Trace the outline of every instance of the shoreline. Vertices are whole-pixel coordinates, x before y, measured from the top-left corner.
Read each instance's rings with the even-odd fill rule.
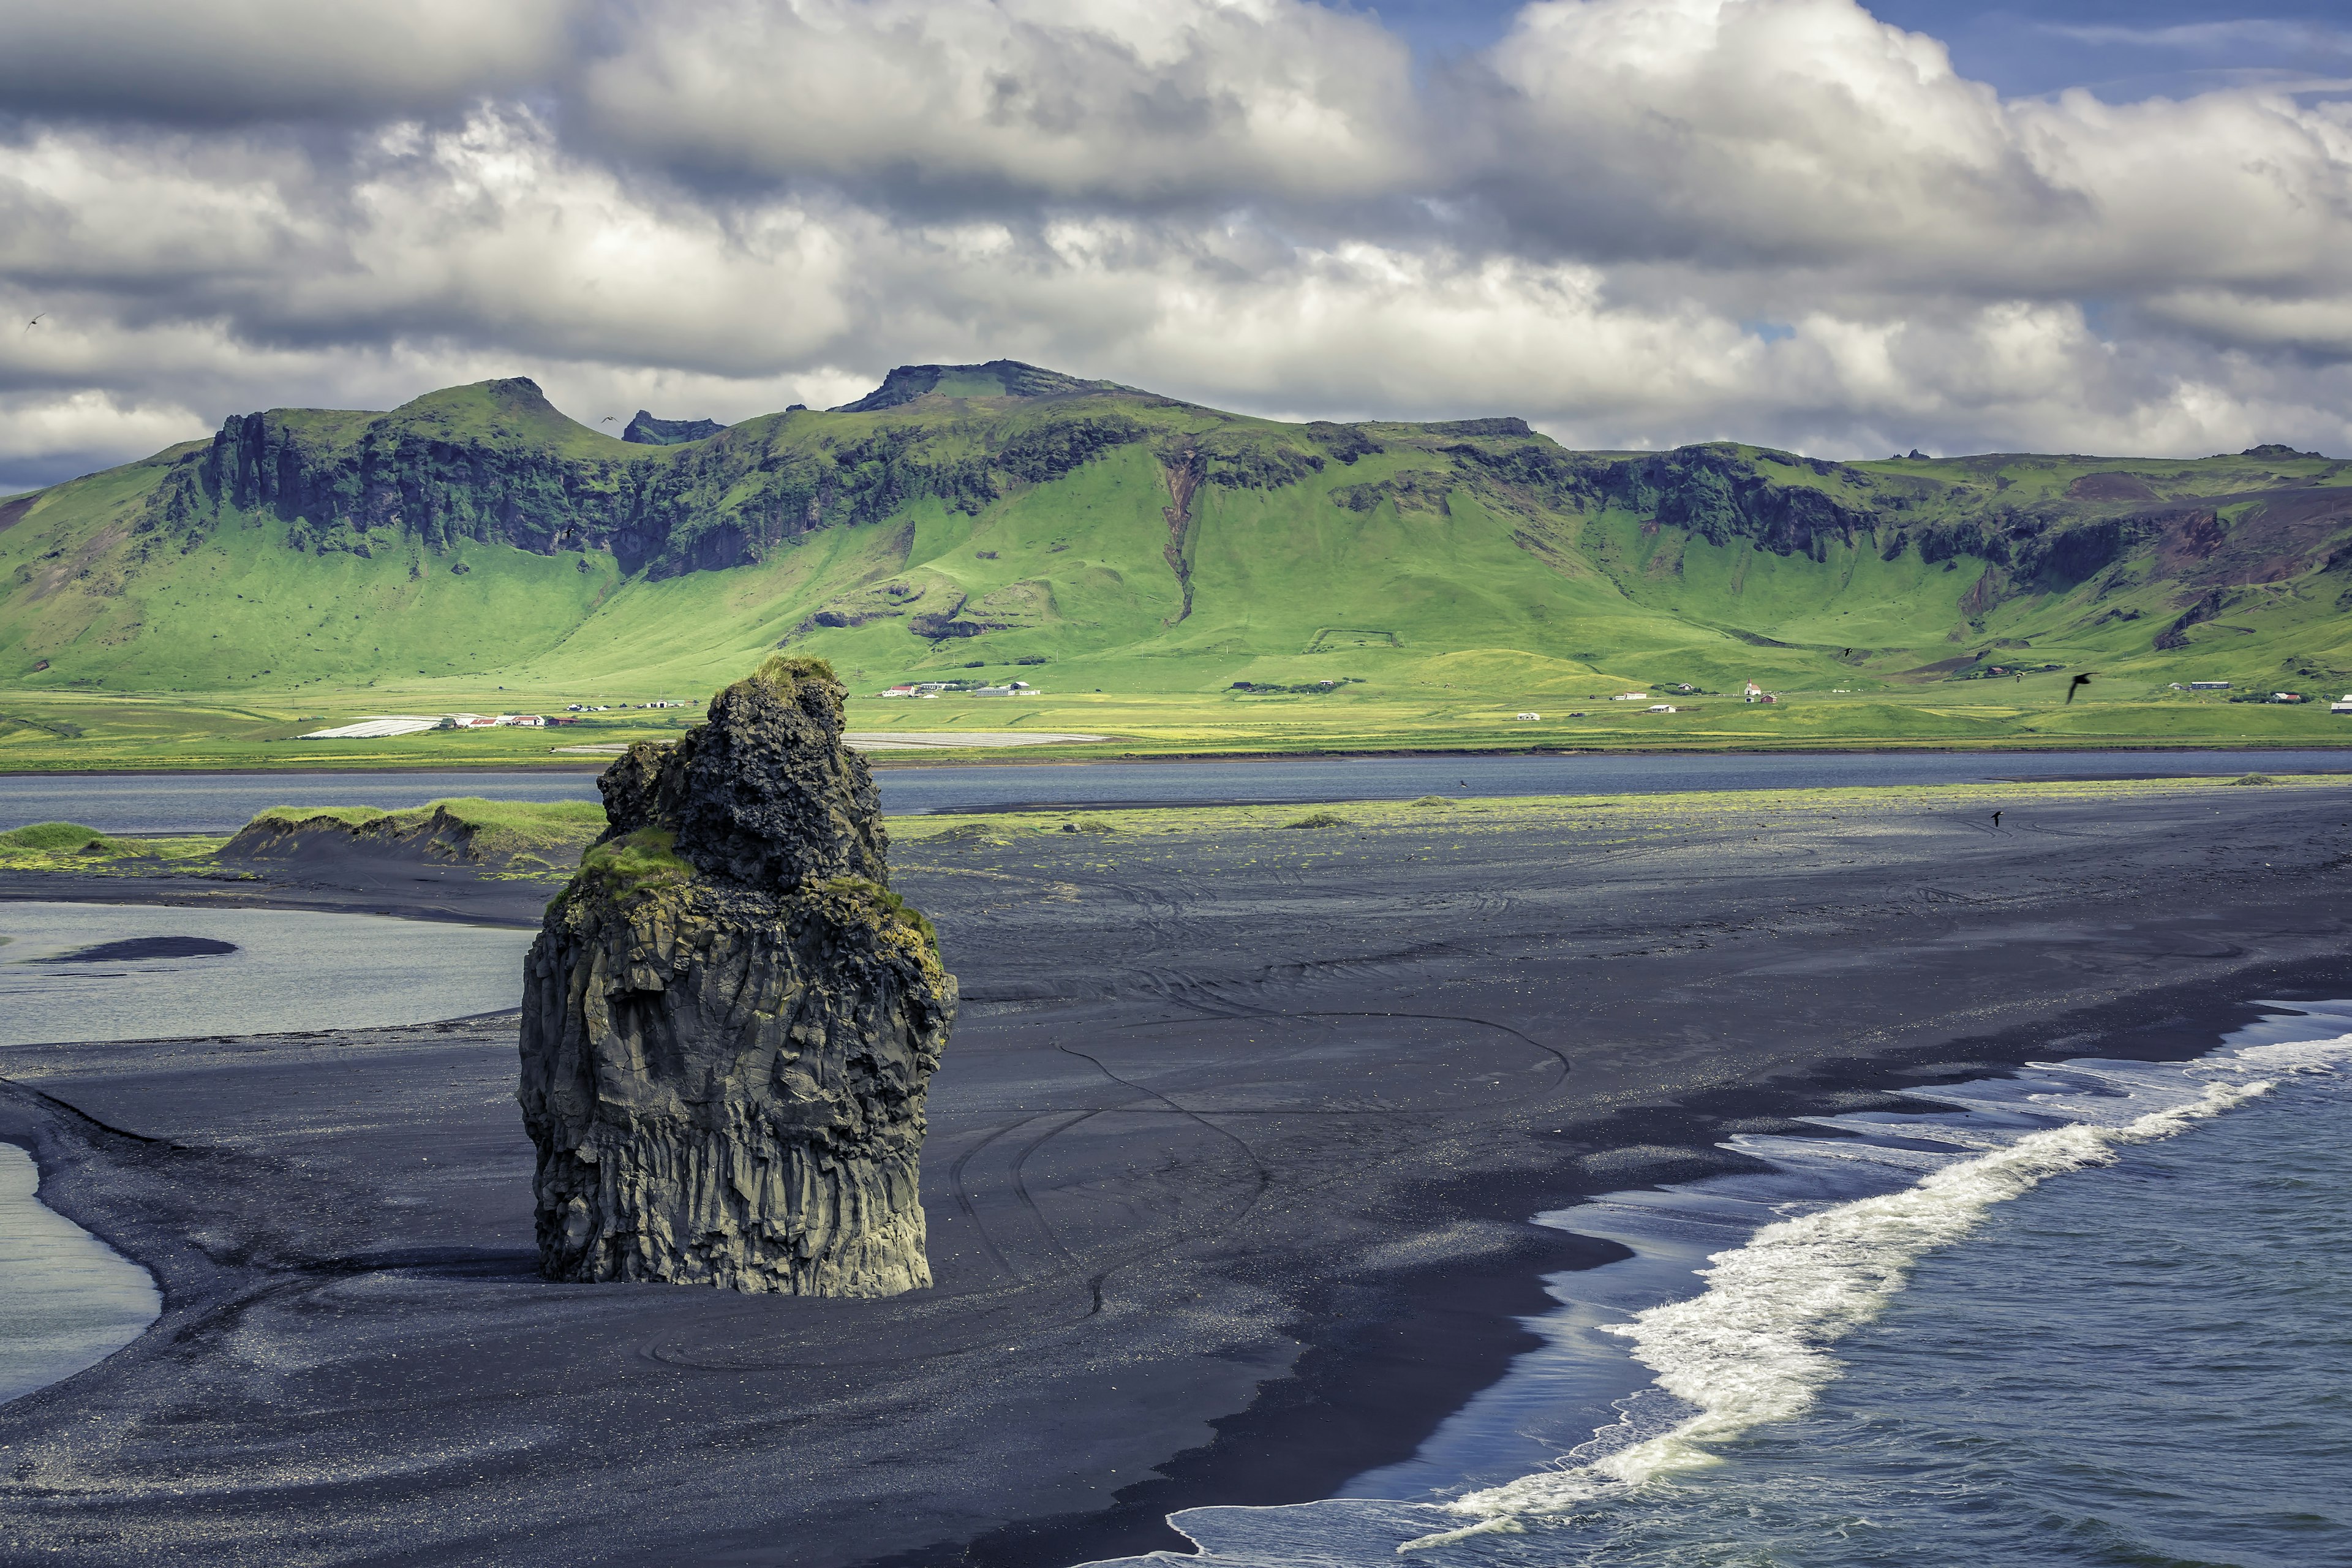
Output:
[[[1523,1324],[1557,1308],[1544,1283],[1549,1276],[1606,1265],[1632,1256],[1620,1243],[1535,1225],[1532,1217],[1628,1190],[1771,1168],[1716,1147],[1723,1123],[1787,1122],[1786,1131],[1821,1132],[1792,1119],[1830,1110],[1917,1107],[1892,1090],[1984,1078],[2058,1055],[2166,1062],[2194,1059],[2266,1010],[2352,994],[2352,955],[2247,972],[2223,983],[2198,982],[1944,1046],[1824,1062],[1781,1084],[1732,1087],[1618,1113],[1580,1131],[1583,1152],[1502,1186],[1481,1181],[1432,1184],[1423,1199],[1464,1217],[1507,1225],[1525,1232],[1512,1246],[1473,1265],[1402,1270],[1382,1282],[1395,1300],[1377,1321],[1343,1322],[1334,1334],[1323,1302],[1297,1325],[1302,1348],[1291,1374],[1266,1384],[1245,1409],[1214,1421],[1212,1441],[1165,1458],[1154,1478],[1118,1491],[1108,1507],[1007,1523],[967,1540],[839,1560],[850,1568],[1056,1568],[1158,1551],[1191,1555],[1194,1547],[1166,1519],[1192,1507],[1275,1507],[1328,1499],[1356,1476],[1410,1458],[1438,1426],[1505,1376],[1516,1357],[1543,1342]],[[93,1236],[161,1279],[152,1247],[125,1246],[94,1229]],[[110,1139],[146,1140],[54,1100],[50,1104]],[[61,1169],[54,1145],[32,1147],[46,1189]],[[503,1011],[415,1026],[437,1031],[511,1019]],[[245,1037],[253,1041],[320,1039],[316,1031]],[[79,1205],[50,1205],[43,1195],[33,1200],[79,1225]],[[0,1116],[0,1137],[25,1142],[25,1129]]]
[[[0,1437],[36,1464],[32,1481],[0,1480],[0,1515],[26,1551],[90,1568],[143,1554],[201,1564],[358,1548],[393,1529],[420,1564],[576,1563],[1042,1568],[1181,1543],[1164,1516],[1202,1503],[1308,1501],[1413,1449],[1525,1350],[1546,1275],[1614,1254],[1532,1219],[1597,1194],[1746,1167],[1713,1145],[1725,1134],[1885,1101],[1887,1089],[2073,1056],[2193,1057],[2266,1001],[2352,994],[2352,926],[2339,893],[2352,836],[2336,789],[2141,791],[2021,803],[2001,831],[1927,798],[1798,812],[1573,813],[1491,825],[1420,817],[1375,833],[1297,834],[1234,824],[1183,835],[906,842],[892,882],[935,920],[966,1005],[933,1092],[922,1171],[936,1289],[862,1303],[541,1284],[531,1264],[528,1151],[515,1124],[511,1024],[0,1053],[0,1131],[19,1141],[37,1122],[59,1212],[166,1276],[166,1320],[101,1366],[0,1410]],[[69,1448],[42,1437],[101,1420],[119,1442]],[[201,1505],[171,1495],[190,1469],[226,1478]]]
[[[1545,1277],[1604,1266],[1633,1256],[1616,1242],[1561,1229],[1479,1268],[1406,1275],[1393,1282],[1408,1304],[1402,1315],[1353,1343],[1310,1343],[1296,1374],[1246,1411],[1218,1422],[1213,1442],[1171,1458],[1160,1479],[1136,1485],[1101,1512],[1005,1528],[967,1542],[865,1559],[854,1568],[1058,1568],[1160,1551],[1192,1554],[1197,1547],[1166,1521],[1169,1515],[1196,1507],[1275,1507],[1328,1500],[1355,1477],[1411,1458],[1444,1422],[1500,1381],[1517,1356],[1543,1343],[1522,1321],[1556,1310]],[[1824,1137],[1823,1129],[1793,1120],[1831,1110],[1920,1108],[1891,1091],[1993,1077],[2053,1056],[2042,1036],[2074,1027],[2063,1055],[2155,1062],[2188,1062],[2219,1048],[2222,1037],[2274,1007],[2352,996],[2352,954],[2282,970],[2266,992],[2198,984],[2123,1004],[2120,1018],[2073,1015],[1949,1047],[1976,1060],[1912,1063],[1900,1055],[1831,1064],[1782,1089],[1730,1090],[1704,1105],[1675,1105],[1627,1113],[1591,1131],[1610,1152],[1645,1151],[1603,1173],[1568,1167],[1499,1194],[1457,1196],[1463,1213],[1506,1222],[1577,1207],[1614,1194],[1724,1174],[1769,1173],[1774,1168],[1717,1147],[1715,1129],[1723,1121],[1787,1121],[1786,1131]]]

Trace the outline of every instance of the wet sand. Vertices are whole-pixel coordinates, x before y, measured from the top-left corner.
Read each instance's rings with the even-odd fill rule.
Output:
[[[1869,1105],[1886,1089],[2054,1055],[2195,1055],[2260,997],[2341,995],[2352,979],[2352,789],[2313,785],[2009,804],[2001,826],[1932,798],[1686,825],[1600,808],[1561,818],[1310,831],[1061,837],[903,847],[897,885],[934,917],[967,1005],[933,1097],[924,1180],[938,1289],[881,1303],[797,1300],[667,1288],[550,1286],[535,1279],[510,1016],[387,1031],[0,1050],[0,1135],[34,1147],[50,1204],[158,1273],[167,1306],[154,1331],[99,1367],[0,1409],[0,1558],[51,1562],[1043,1565],[1178,1543],[1160,1515],[1192,1503],[1299,1501],[1398,1458],[1529,1342],[1513,1319],[1544,1306],[1538,1275],[1612,1255],[1525,1221],[1580,1194],[1728,1168],[1714,1140],[1802,1112]]]

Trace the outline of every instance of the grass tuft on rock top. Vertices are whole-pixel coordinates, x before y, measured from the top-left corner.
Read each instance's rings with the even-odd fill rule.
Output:
[[[1350,819],[1330,811],[1318,811],[1283,825],[1287,829],[1318,829],[1350,826]]]
[[[566,904],[576,891],[588,887],[614,900],[629,900],[688,883],[694,877],[693,866],[675,853],[676,835],[667,829],[648,826],[592,847],[583,857],[580,870],[550,907]]]
[[[793,656],[780,653],[772,655],[763,661],[755,672],[756,679],[779,686],[814,679],[839,683],[839,679],[830,662],[821,658]]]

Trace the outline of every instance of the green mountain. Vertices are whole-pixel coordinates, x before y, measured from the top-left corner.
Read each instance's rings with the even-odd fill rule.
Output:
[[[277,409],[227,419],[215,437],[0,504],[0,668],[16,689],[200,691],[458,679],[542,687],[629,677],[688,688],[732,674],[777,646],[830,658],[865,687],[967,667],[1051,663],[1056,687],[1178,693],[1358,682],[1396,689],[1583,692],[1608,679],[1891,690],[2063,664],[2157,683],[2208,679],[2324,689],[2352,678],[2352,464],[2274,447],[2193,461],[2017,455],[1842,464],[1726,442],[1652,453],[1569,451],[1510,417],[1438,423],[1279,424],[1002,361],[898,368],[874,394],[835,411],[792,410],[719,428],[641,416],[627,441],[572,422],[521,378],[439,391],[388,413]]]

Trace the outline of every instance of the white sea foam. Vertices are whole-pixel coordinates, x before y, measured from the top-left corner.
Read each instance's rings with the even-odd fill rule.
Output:
[[[1867,1161],[1896,1173],[1925,1172],[1901,1190],[1832,1205],[1763,1226],[1741,1247],[1712,1256],[1700,1295],[1652,1308],[1606,1330],[1633,1341],[1633,1357],[1655,1373],[1653,1384],[1620,1405],[1623,1416],[1550,1468],[1457,1499],[1444,1507],[1478,1522],[1412,1539],[1396,1549],[1408,1552],[1513,1526],[1520,1516],[1566,1513],[1607,1490],[1718,1463],[1709,1446],[1803,1413],[1839,1369],[1831,1347],[1882,1311],[1922,1257],[1967,1237],[1992,1208],[2059,1174],[2114,1162],[2121,1147],[2169,1136],[2272,1089],[2284,1074],[2333,1071],[2352,1058],[2352,1033],[2333,1038],[2241,1046],[2185,1064],[2075,1062],[2031,1068],[2027,1077],[1912,1092],[1917,1100],[1969,1112],[1970,1123],[1885,1124],[1909,1142],[1947,1144],[1951,1151],[1801,1139],[1738,1139],[1734,1146],[1781,1163]],[[1832,1124],[1852,1132],[1869,1124],[1843,1118]]]

